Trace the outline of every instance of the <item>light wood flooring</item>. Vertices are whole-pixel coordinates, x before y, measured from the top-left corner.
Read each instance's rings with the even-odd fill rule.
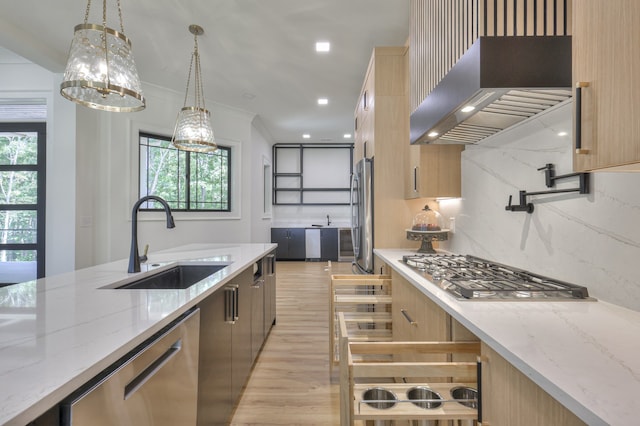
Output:
[[[332,379],[329,366],[329,274],[351,274],[351,263],[331,262],[331,272],[327,267],[327,262],[277,262],[277,321],[262,349],[232,420],[232,425],[339,425],[339,388],[336,368]]]

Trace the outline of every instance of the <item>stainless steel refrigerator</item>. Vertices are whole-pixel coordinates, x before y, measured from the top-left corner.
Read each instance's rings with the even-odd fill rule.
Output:
[[[369,274],[373,273],[373,246],[374,242],[373,227],[373,160],[365,158],[358,162],[352,175],[350,200],[351,210],[351,231],[354,256],[354,264],[360,273],[365,273]]]

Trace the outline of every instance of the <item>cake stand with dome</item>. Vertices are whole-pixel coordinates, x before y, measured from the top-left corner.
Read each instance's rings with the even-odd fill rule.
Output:
[[[406,239],[413,241],[421,241],[422,243],[417,253],[436,253],[431,242],[436,241],[446,241],[448,238],[448,229],[443,229],[442,224],[442,217],[439,212],[430,209],[428,205],[424,205],[426,206],[414,217],[411,229],[406,229]]]

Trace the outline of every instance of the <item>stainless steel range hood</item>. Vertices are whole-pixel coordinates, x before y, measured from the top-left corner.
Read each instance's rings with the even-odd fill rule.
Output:
[[[475,143],[549,108],[571,98],[571,36],[510,36],[506,37],[479,37],[411,115],[411,144],[442,143]]]

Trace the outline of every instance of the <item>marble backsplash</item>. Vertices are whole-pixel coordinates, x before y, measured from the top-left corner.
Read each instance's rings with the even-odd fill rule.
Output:
[[[462,199],[440,200],[439,207],[445,219],[455,218],[455,231],[441,247],[454,252],[470,254],[529,270],[554,278],[586,286],[593,297],[635,310],[640,312],[640,173],[614,173],[599,172],[590,174],[591,190],[588,195],[572,194],[541,195],[529,197],[536,208],[532,214],[504,210],[510,194],[517,205],[519,190],[536,191],[546,190],[543,172],[536,170],[550,163],[555,165],[557,175],[572,173],[572,107],[568,103],[484,141],[478,145],[468,146],[462,155]],[[578,187],[577,177],[557,182],[557,188]]]

